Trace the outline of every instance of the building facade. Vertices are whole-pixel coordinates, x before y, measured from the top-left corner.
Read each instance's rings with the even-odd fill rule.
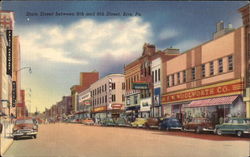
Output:
[[[117,118],[121,116],[123,116],[125,99],[124,95],[125,93],[125,82],[124,75],[122,74],[110,74],[100,79],[94,83],[90,86],[90,92],[92,109],[92,113],[91,117],[96,119],[97,121],[103,119],[107,117]]]
[[[91,110],[92,108],[91,103],[91,99],[90,88],[87,89],[79,93],[79,101],[78,99],[79,105],[79,112],[82,112],[83,114],[83,118],[90,118],[91,116]]]
[[[183,122],[189,117],[203,117],[210,118],[214,123],[218,123],[220,117],[224,118],[232,116],[245,117],[246,113],[245,104],[242,99],[243,97],[243,83],[245,76],[244,69],[245,71],[245,47],[244,42],[245,36],[244,31],[244,27],[241,27],[233,31],[227,32],[223,35],[189,50],[167,62],[166,63],[166,69],[165,74],[166,80],[163,91],[162,102],[164,106],[164,114],[167,115],[176,117]]]

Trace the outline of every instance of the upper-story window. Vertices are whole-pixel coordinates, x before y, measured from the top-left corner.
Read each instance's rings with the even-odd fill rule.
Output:
[[[112,90],[115,89],[115,83],[112,83]]]
[[[172,74],[172,84],[174,87],[175,83],[175,77],[174,76],[176,75]]]
[[[196,71],[196,69],[197,68],[193,67],[191,73],[192,71],[192,80],[195,80],[196,79],[195,75]]]
[[[155,70],[155,82],[157,82],[157,70]]]
[[[125,82],[123,82],[122,85],[122,90],[126,89],[125,88]]]
[[[205,68],[205,64],[202,64],[201,67],[202,72],[201,76],[204,77],[206,77],[206,73],[204,72],[206,72]]]
[[[155,82],[154,77],[154,71],[152,71],[152,82],[154,83]]]
[[[223,59],[222,58],[218,60],[218,72],[221,73],[223,72]]]
[[[177,75],[177,84],[180,84],[180,72],[178,72]]]
[[[160,69],[158,69],[158,81],[160,81],[160,76],[161,78],[160,73]]]
[[[233,70],[233,56],[228,56],[228,70],[231,71]]]
[[[167,87],[170,87],[170,76],[167,76],[166,80],[167,78]]]
[[[213,61],[209,63],[210,71],[210,76],[214,75],[214,65]]]
[[[187,82],[186,81],[186,71],[184,69],[183,74],[183,83]]]

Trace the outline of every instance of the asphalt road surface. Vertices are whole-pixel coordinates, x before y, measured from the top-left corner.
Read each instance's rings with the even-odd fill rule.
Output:
[[[4,155],[4,157],[249,157],[250,144],[249,137],[245,138],[238,138],[231,136],[219,136],[210,134],[208,135],[205,134],[199,135],[193,133],[171,132],[152,130],[125,128],[110,127],[90,126],[85,126],[81,124],[69,124],[58,123],[54,124],[50,124],[40,125],[37,139],[30,139],[28,138],[16,140]]]

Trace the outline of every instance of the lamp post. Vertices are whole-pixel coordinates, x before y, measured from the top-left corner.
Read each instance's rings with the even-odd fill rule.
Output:
[[[32,73],[32,70],[30,66],[27,66],[23,67],[15,71],[16,75],[16,78],[18,78],[18,76],[17,76],[19,71],[21,71],[25,69],[28,69],[30,74]],[[16,109],[16,116],[17,118],[18,114],[17,112],[18,112],[16,104],[17,104],[17,101],[15,105]],[[17,81],[18,80],[16,80],[16,81]],[[30,90],[31,90],[31,89],[30,88]],[[18,101],[18,103],[19,103],[19,102]]]

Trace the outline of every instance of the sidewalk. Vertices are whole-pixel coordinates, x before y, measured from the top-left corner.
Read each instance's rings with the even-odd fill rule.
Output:
[[[2,120],[2,122],[1,122],[3,125],[3,130],[1,136],[0,143],[1,151],[0,149],[1,153],[0,151],[1,155],[2,155],[6,152],[13,142],[12,133],[13,124],[11,124],[9,120]]]

